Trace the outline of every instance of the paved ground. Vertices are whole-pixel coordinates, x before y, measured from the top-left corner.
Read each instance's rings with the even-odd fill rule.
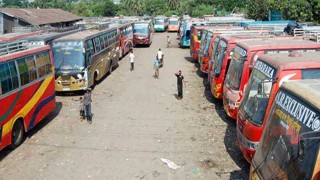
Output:
[[[211,97],[205,76],[200,73],[195,64],[190,61],[189,49],[181,49],[177,47],[177,42],[173,42],[173,48],[165,48],[165,38],[168,34],[174,41],[177,33],[159,33],[154,35],[154,41],[150,48],[145,47],[135,48],[136,61],[135,70],[130,72],[128,56],[119,62],[119,67],[109,76],[104,79],[93,91],[93,124],[88,124],[79,120],[78,115],[78,103],[79,96],[57,96],[57,110],[29,133],[25,142],[17,149],[13,151],[6,149],[0,152],[0,179],[159,179],[248,179],[249,166],[242,156],[236,145],[235,121],[227,118],[223,110],[221,102],[217,102]],[[176,77],[172,74],[181,69],[185,78],[188,82],[184,92],[184,99],[179,102],[176,98]],[[164,67],[160,69],[160,79],[154,79],[152,64],[158,48],[162,48],[165,55],[165,62]],[[161,158],[169,159],[181,167],[176,170],[172,170],[159,159]]]

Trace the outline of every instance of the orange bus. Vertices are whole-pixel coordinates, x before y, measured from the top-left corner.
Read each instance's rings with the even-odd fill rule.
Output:
[[[167,30],[169,32],[178,32],[179,28],[180,21],[178,17],[170,17],[169,20],[169,22]]]
[[[280,86],[286,81],[290,80],[311,79],[320,78],[320,60],[318,57],[320,56],[320,52],[313,52],[303,53],[293,52],[289,54],[270,54],[262,56],[258,58],[253,69],[244,93],[242,102],[241,102],[237,119],[237,140],[244,157],[250,162],[255,152],[255,149],[259,142],[261,137],[268,114],[275,96],[272,95],[277,93]]]
[[[320,97],[320,79],[314,80],[303,80],[284,83],[277,93],[267,120],[264,132],[256,153],[252,161],[250,171],[250,179],[255,180],[272,179],[297,180],[299,179],[320,180],[320,133],[319,129],[320,119],[320,105],[319,101]]]
[[[25,41],[18,41],[20,42],[9,43],[0,45],[0,102],[1,106],[0,111],[0,130],[1,134],[0,139],[0,150],[9,145],[13,148],[17,147],[24,141],[24,133],[28,131],[45,118],[49,113],[53,111],[56,105],[55,95],[54,76],[53,60],[51,51],[48,45],[36,47],[28,49]]]

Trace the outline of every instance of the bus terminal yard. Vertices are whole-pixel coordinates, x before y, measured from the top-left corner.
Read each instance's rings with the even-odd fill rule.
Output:
[[[100,27],[77,30],[71,33],[55,35],[31,44],[24,40],[0,45],[1,104],[0,115],[1,124],[0,165],[1,179],[184,179],[320,179],[319,149],[320,145],[319,90],[320,67],[318,26],[295,28],[295,21],[256,22],[251,20],[226,17],[206,19],[185,19],[181,21],[176,17],[169,19],[160,15],[152,21],[148,20],[113,24],[98,23]],[[89,87],[91,90],[92,124],[80,119],[79,113],[80,99]],[[160,69],[159,79],[154,76],[154,60],[160,48],[164,55],[163,65]],[[181,70],[184,77],[183,98],[179,99],[177,91],[177,78],[175,74]],[[134,70],[130,65],[131,49],[134,56]]]

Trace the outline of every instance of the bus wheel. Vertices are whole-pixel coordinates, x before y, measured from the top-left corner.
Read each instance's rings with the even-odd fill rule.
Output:
[[[21,120],[17,120],[14,125],[12,129],[12,135],[11,139],[12,139],[10,147],[13,149],[14,149],[21,145],[23,141],[24,135],[24,128],[22,123]]]

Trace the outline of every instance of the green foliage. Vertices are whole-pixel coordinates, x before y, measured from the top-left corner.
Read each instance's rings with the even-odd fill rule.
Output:
[[[258,20],[266,20],[268,19],[269,5],[268,0],[249,0],[247,8],[247,14],[248,18],[250,18]]]
[[[191,16],[196,17],[201,17],[205,15],[210,15],[214,13],[214,11],[213,6],[208,5],[204,4],[199,4],[201,5],[197,5],[193,11],[191,12]]]

